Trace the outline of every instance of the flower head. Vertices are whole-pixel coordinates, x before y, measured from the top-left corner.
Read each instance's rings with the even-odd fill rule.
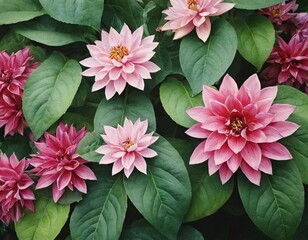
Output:
[[[288,3],[283,2],[273,6],[259,10],[260,15],[261,14],[268,15],[269,20],[273,23],[280,25],[285,21],[290,19],[294,17],[297,14],[293,13],[293,12],[297,10],[298,6],[298,4],[296,4],[296,0],[294,0]]]
[[[187,111],[188,115],[198,122],[185,132],[192,137],[207,138],[197,146],[190,159],[190,164],[197,164],[208,160],[208,168],[210,176],[218,170],[222,183],[227,182],[239,167],[249,180],[253,183],[259,185],[261,177],[261,172],[272,174],[272,169],[271,160],[287,160],[293,158],[288,150],[281,144],[276,141],[292,134],[298,129],[298,125],[286,120],[296,107],[286,104],[272,104],[277,92],[277,86],[261,89],[260,83],[257,75],[253,75],[244,82],[239,90],[235,81],[227,74],[223,80],[221,85],[219,91],[204,85],[202,95],[205,106],[195,107]]]
[[[33,63],[33,56],[29,54],[29,48],[24,48],[16,53],[12,53],[10,56],[4,51],[0,51],[0,92],[6,89],[10,92],[17,95],[21,95],[24,88],[25,83],[29,76],[35,69],[40,63]]]
[[[34,182],[25,172],[29,164],[25,159],[19,161],[14,152],[9,159],[4,153],[0,158],[0,218],[7,226],[12,219],[15,223],[24,215],[23,210],[25,208],[29,209],[30,211],[34,211],[34,207],[33,200],[35,200],[35,197],[30,187]]]
[[[35,175],[40,177],[35,189],[39,189],[47,187],[53,184],[52,188],[54,201],[57,202],[64,192],[67,186],[72,192],[74,187],[79,191],[83,193],[87,193],[87,187],[84,180],[96,180],[96,177],[90,168],[84,165],[87,161],[81,158],[76,152],[77,147],[79,143],[86,134],[86,130],[83,128],[77,132],[72,124],[69,128],[67,124],[60,123],[56,130],[56,135],[54,136],[47,132],[44,133],[45,141],[35,143],[35,145],[40,152],[40,153],[31,155],[30,164],[34,166],[34,169],[30,170],[35,173]]]
[[[270,82],[276,82],[278,79],[278,83],[285,83],[291,85],[293,84],[297,87],[305,83],[308,88],[308,39],[305,39],[301,42],[298,37],[294,35],[288,44],[281,38],[278,39],[278,44],[280,45],[274,47],[267,61],[268,65],[262,73],[263,78]]]
[[[179,39],[188,34],[196,27],[196,32],[199,38],[204,42],[208,39],[211,29],[211,23],[209,17],[212,16],[217,16],[222,14],[228,11],[233,8],[235,4],[231,3],[223,3],[223,0],[171,0],[172,6],[162,12],[168,16],[164,19],[168,22],[162,26],[161,30],[172,30],[175,34],[173,39]]]
[[[120,33],[116,32],[116,29],[111,28],[109,33],[102,31],[101,35],[102,41],[95,41],[95,45],[88,45],[91,57],[88,58],[80,62],[83,66],[90,67],[81,74],[84,76],[95,76],[95,82],[92,88],[92,92],[105,87],[105,94],[108,101],[116,92],[121,95],[127,83],[137,89],[144,90],[144,79],[151,79],[150,73],[156,72],[161,69],[155,64],[149,60],[152,58],[155,52],[153,51],[159,43],[153,42],[154,35],[142,39],[143,31],[143,26],[140,27],[132,33],[125,23]]]
[[[292,22],[294,26],[293,35],[296,35],[299,39],[301,41],[308,38],[308,13],[297,13],[295,17],[291,19]]]
[[[144,158],[151,158],[157,156],[156,152],[148,147],[158,139],[158,137],[153,137],[153,132],[146,134],[148,126],[147,120],[143,121],[138,120],[134,123],[126,118],[125,119],[123,127],[119,125],[115,128],[108,126],[104,126],[105,133],[102,137],[106,144],[98,148],[96,151],[97,152],[104,155],[101,160],[99,164],[108,164],[113,163],[112,176],[124,169],[125,176],[129,177],[135,167],[141,172],[145,174],[147,173],[147,168],[146,162]]]

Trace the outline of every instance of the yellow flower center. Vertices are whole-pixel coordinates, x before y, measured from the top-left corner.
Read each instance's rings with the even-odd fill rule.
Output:
[[[191,10],[198,11],[197,5],[199,4],[199,0],[187,0],[186,2],[188,6],[189,9]]]
[[[230,124],[231,128],[234,133],[238,133],[242,131],[241,130],[244,128],[244,124],[242,120],[238,118],[236,118],[232,120]]]
[[[132,146],[134,145],[134,144],[130,138],[129,137],[127,138],[126,139],[124,142],[121,143],[124,145],[122,145],[125,150],[126,150]]]
[[[125,46],[119,45],[114,47],[113,47],[110,53],[110,59],[114,59],[118,61],[121,61],[123,57],[129,54],[128,50]]]
[[[281,8],[276,8],[272,10],[272,13],[274,17],[281,17],[282,15],[280,9]]]

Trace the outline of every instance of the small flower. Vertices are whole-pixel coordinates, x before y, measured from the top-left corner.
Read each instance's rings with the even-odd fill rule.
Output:
[[[157,156],[156,152],[148,147],[158,139],[158,137],[153,137],[153,132],[146,134],[148,126],[148,120],[143,121],[137,120],[134,124],[129,120],[125,117],[124,125],[123,127],[119,125],[115,128],[108,126],[104,126],[105,133],[102,137],[106,144],[100,147],[96,150],[97,153],[104,154],[99,164],[107,164],[114,163],[112,170],[112,175],[115,175],[123,169],[126,176],[128,178],[132,172],[135,166],[140,172],[146,174],[147,172],[146,166],[147,168],[146,162],[144,158],[151,158]]]
[[[0,92],[6,89],[10,92],[16,95],[21,95],[24,88],[25,83],[29,76],[36,68],[40,64],[37,62],[33,64],[33,56],[29,54],[29,48],[24,48],[16,53],[12,53],[10,56],[4,51],[0,51]]]
[[[291,19],[292,23],[294,24],[294,28],[293,35],[296,35],[299,39],[301,41],[308,38],[308,13],[297,13],[295,17]]]
[[[179,39],[188,34],[196,27],[196,32],[199,38],[204,42],[208,39],[211,29],[211,23],[209,17],[212,16],[217,16],[222,14],[228,11],[233,8],[235,4],[231,3],[223,3],[223,0],[171,0],[172,6],[162,12],[168,16],[164,19],[168,21],[165,25],[162,26],[161,30],[165,31],[170,30],[175,33],[174,39]]]
[[[0,127],[4,126],[5,124],[5,129],[4,136],[9,135],[13,136],[16,132],[17,132],[22,135],[23,135],[24,128],[28,126],[24,117],[22,110],[22,97],[21,95],[17,95],[13,93],[6,89],[1,93],[0,94]]]
[[[0,218],[7,226],[12,219],[16,223],[24,214],[23,210],[26,208],[33,212],[34,208],[33,200],[35,200],[35,197],[30,187],[34,182],[25,172],[29,164],[24,158],[19,161],[14,152],[9,159],[4,153],[0,158]]]
[[[268,65],[262,73],[262,77],[267,81],[271,83],[277,82],[281,84],[281,83],[285,83],[289,85],[293,85],[293,84],[297,87],[305,83],[308,88],[308,39],[305,39],[301,42],[297,36],[293,36],[288,45],[282,38],[278,38],[278,44],[280,45],[274,47],[267,61]]]
[[[69,128],[67,124],[60,123],[57,128],[55,137],[47,132],[44,133],[45,142],[35,142],[35,145],[40,152],[40,153],[31,155],[30,164],[36,167],[30,171],[35,173],[35,175],[40,177],[35,189],[39,189],[47,187],[53,184],[52,188],[54,201],[57,202],[63,194],[67,186],[72,192],[74,187],[79,191],[83,193],[87,193],[87,187],[84,180],[96,180],[96,177],[90,168],[84,165],[87,161],[81,158],[76,152],[77,147],[79,143],[85,135],[88,132],[83,128],[77,132],[72,124]]]
[[[296,4],[296,0],[294,0],[288,3],[283,2],[273,6],[259,10],[260,15],[261,14],[268,15],[269,20],[273,23],[274,23],[281,26],[282,22],[286,21],[292,18],[296,15],[294,12],[297,10],[298,6],[298,4]]]
[[[191,109],[187,110],[188,115],[198,122],[185,132],[192,137],[207,139],[200,143],[194,151],[190,159],[190,164],[197,164],[208,160],[208,169],[210,176],[218,170],[222,184],[229,180],[239,167],[249,180],[256,185],[260,185],[261,172],[272,174],[272,165],[270,160],[287,160],[292,158],[290,152],[281,144],[276,141],[294,133],[299,127],[297,124],[286,121],[290,114],[294,111],[295,107],[287,104],[272,104],[278,90],[277,86],[261,89],[260,83],[257,75],[253,75],[244,82],[239,90],[235,81],[227,74],[223,80],[221,85],[219,91],[204,85],[202,95],[205,106],[195,107]]]
[[[156,72],[161,69],[150,60],[155,53],[154,50],[158,44],[157,42],[153,42],[154,38],[154,35],[142,39],[143,31],[143,26],[140,27],[132,33],[125,23],[120,33],[116,32],[117,31],[111,27],[109,34],[103,30],[101,34],[102,41],[95,41],[95,45],[88,45],[91,57],[80,62],[83,66],[90,67],[81,74],[84,76],[95,76],[95,82],[92,88],[92,92],[106,87],[105,91],[106,99],[109,100],[116,92],[121,95],[127,83],[137,89],[144,90],[144,79],[151,79],[150,73]]]

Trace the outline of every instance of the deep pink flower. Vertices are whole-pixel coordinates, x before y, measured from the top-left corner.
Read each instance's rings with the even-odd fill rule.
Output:
[[[228,11],[233,8],[235,4],[231,3],[223,3],[223,0],[171,0],[172,6],[162,12],[168,16],[164,19],[168,22],[162,26],[161,30],[172,30],[175,34],[173,39],[179,39],[188,34],[196,27],[196,32],[199,38],[204,42],[208,39],[211,29],[211,23],[209,17],[212,16],[217,16],[222,14]]]
[[[40,152],[40,153],[31,155],[30,164],[36,167],[30,171],[37,173],[35,175],[40,177],[35,189],[39,189],[47,187],[53,184],[53,189],[52,187],[54,201],[57,202],[64,192],[67,186],[72,192],[74,187],[82,193],[87,193],[87,187],[84,180],[96,180],[96,177],[90,168],[84,165],[84,164],[88,162],[81,158],[76,152],[79,143],[85,135],[88,132],[83,128],[77,132],[72,124],[69,128],[67,124],[60,123],[56,130],[56,135],[54,136],[47,132],[44,133],[45,142],[35,142],[35,145]]]
[[[114,163],[112,170],[112,176],[124,169],[124,172],[127,178],[129,177],[135,167],[141,172],[145,174],[147,173],[147,167],[146,162],[144,158],[151,158],[157,156],[156,152],[148,147],[158,139],[158,137],[153,137],[153,132],[146,134],[148,126],[148,120],[143,121],[137,120],[134,124],[129,120],[125,117],[124,125],[123,127],[119,125],[115,128],[108,126],[104,126],[105,133],[102,137],[106,144],[98,148],[96,151],[97,152],[104,155],[101,160],[99,164],[107,164]]]
[[[187,110],[188,115],[198,122],[185,132],[192,137],[207,139],[200,143],[194,151],[190,159],[190,164],[197,164],[208,160],[208,170],[210,175],[218,171],[223,184],[228,181],[233,174],[240,168],[249,180],[254,184],[259,185],[261,177],[261,172],[272,174],[272,169],[271,160],[287,160],[293,158],[288,150],[281,144],[276,141],[292,134],[298,129],[298,125],[286,120],[296,107],[286,104],[272,104],[278,90],[277,86],[261,89],[260,83],[257,75],[253,75],[244,82],[239,90],[236,83],[229,75],[225,75],[219,90],[204,85],[202,94],[204,105]]]
[[[261,74],[263,78],[271,83],[274,83],[278,81],[278,83],[284,83],[298,87],[305,83],[308,87],[308,39],[305,39],[301,42],[297,36],[293,36],[288,45],[282,38],[278,38],[279,45],[274,47],[267,61],[268,65]]]
[[[273,6],[259,10],[260,15],[261,14],[268,15],[269,20],[273,23],[278,24],[276,25],[281,25],[282,23],[283,22],[292,18],[296,15],[294,12],[297,10],[298,6],[298,4],[296,4],[296,0],[294,0],[288,3],[283,2]]]
[[[157,42],[153,42],[154,38],[154,35],[142,39],[143,31],[143,26],[140,27],[132,33],[125,23],[120,33],[116,32],[117,31],[111,27],[109,34],[103,30],[101,34],[102,41],[95,41],[95,45],[88,45],[88,47],[91,57],[80,62],[83,66],[90,67],[81,74],[84,76],[95,76],[95,82],[92,88],[92,91],[96,91],[105,87],[105,94],[108,101],[116,92],[121,95],[127,83],[137,89],[144,90],[144,79],[151,79],[150,73],[156,72],[161,69],[150,60],[155,53],[154,50],[158,44]]]
[[[35,197],[30,187],[34,182],[25,172],[29,164],[25,159],[18,160],[14,152],[9,159],[4,153],[0,158],[0,218],[7,226],[12,219],[15,223],[24,215],[23,211],[25,207],[31,211],[34,211],[34,207],[33,200],[35,200]]]
[[[5,124],[5,129],[4,136],[9,135],[14,135],[16,131],[17,132],[22,135],[23,135],[23,133],[24,127],[28,126],[24,117],[22,110],[22,96],[10,92],[10,91],[6,89],[0,93],[0,127],[4,126]]]
[[[25,48],[15,53],[9,55],[4,51],[0,51],[0,92],[6,89],[12,93],[16,94],[21,96],[24,88],[25,83],[29,76],[35,69],[39,64],[39,62],[33,63],[33,56],[29,52],[29,48]]]

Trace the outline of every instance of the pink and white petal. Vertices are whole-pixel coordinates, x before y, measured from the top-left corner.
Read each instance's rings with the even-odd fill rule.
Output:
[[[217,132],[212,132],[206,140],[204,150],[209,152],[210,151],[216,150],[220,148],[227,140],[227,136],[224,134],[220,134]]]
[[[195,148],[190,158],[189,164],[193,165],[194,164],[198,164],[202,163],[208,159],[210,157],[210,153],[209,152],[205,152],[204,149],[205,141],[203,141]]]
[[[79,62],[82,65],[86,67],[90,67],[93,68],[98,67],[102,67],[101,64],[94,58],[90,57],[88,58],[87,58]]]
[[[147,174],[147,165],[145,159],[141,156],[136,154],[134,165],[139,171],[145,174]]]
[[[243,132],[242,131],[242,135],[247,141],[255,143],[262,143],[267,142],[267,137],[266,135],[262,130],[258,129],[257,130],[251,131],[248,130]]]
[[[214,173],[218,171],[221,166],[222,165],[217,165],[215,164],[213,154],[210,155],[213,155],[209,157],[208,162],[208,172],[210,176],[214,174]]]
[[[74,171],[75,174],[82,179],[92,180],[96,180],[97,179],[95,175],[92,170],[88,167],[84,165],[79,165]]]
[[[263,156],[264,156],[270,159],[277,160],[288,160],[292,159],[292,156],[286,147],[281,144],[277,142],[272,142],[274,143],[270,143],[260,144],[260,145],[262,152]]]
[[[228,168],[234,173],[237,171],[242,161],[242,156],[239,154],[233,154],[231,158],[227,161]]]
[[[108,154],[107,154],[103,156],[100,161],[99,164],[108,164],[113,163],[119,160],[117,159],[119,158],[115,158]]]
[[[201,25],[198,27],[196,27],[196,31],[197,35],[199,38],[200,39],[204,42],[206,42],[210,34],[211,30],[211,23],[209,18],[207,17],[205,17],[205,22]]]
[[[109,82],[106,86],[105,91],[105,95],[107,100],[111,99],[115,94],[116,92],[113,81],[109,81]]]
[[[228,145],[231,150],[236,154],[240,152],[244,148],[246,143],[246,139],[242,138],[244,137],[238,136],[234,136],[230,135],[228,138]]]
[[[261,163],[262,153],[261,149],[258,144],[250,142],[246,142],[246,144],[242,151],[241,150],[241,154],[245,162],[252,168],[256,170],[258,170],[260,163]]]
[[[259,79],[257,75],[258,74],[254,74],[248,78],[243,84],[242,86],[245,86],[249,92],[250,95],[252,99],[252,102],[259,100],[261,91],[261,84]]]
[[[112,80],[116,80],[120,77],[122,70],[123,69],[119,67],[115,67],[109,71],[109,79]]]
[[[95,76],[98,72],[102,70],[102,67],[92,67],[82,72],[81,75],[86,76]]]
[[[275,128],[280,133],[282,137],[286,137],[292,135],[300,126],[297,124],[292,122],[286,121],[281,121],[279,122],[275,122],[270,124],[270,126]]]
[[[73,176],[73,184],[76,189],[81,192],[86,194],[87,192],[87,187],[85,181],[77,176]]]
[[[189,34],[194,28],[195,27],[193,23],[191,22],[187,24],[187,25],[180,28],[176,30],[175,31],[174,38],[173,38],[174,40],[179,39]]]
[[[121,37],[121,36],[115,29],[111,27],[109,33],[108,39],[111,47],[114,47],[122,44]]]
[[[92,87],[92,92],[99,90],[103,88],[107,85],[108,85],[109,81],[102,80],[100,81],[95,81]]]
[[[236,5],[233,3],[219,3],[219,5],[218,3],[215,7],[219,10],[217,11],[213,14],[209,15],[212,16],[216,16],[221,15],[226,12],[233,8]]]
[[[120,33],[120,34],[122,37],[122,42],[124,39],[125,43],[125,45],[123,41],[122,45],[123,44],[128,48],[126,49],[131,50],[132,44],[132,35],[131,31],[128,26],[127,26],[125,22],[124,24]]]
[[[219,174],[222,184],[224,184],[232,177],[233,173],[228,167],[227,164],[223,164],[220,168],[219,170]]]
[[[65,190],[65,189],[60,190],[57,188],[57,184],[54,184],[52,188],[53,196],[53,198],[54,202],[58,202],[58,201],[61,197],[63,194]]]
[[[249,181],[256,185],[260,186],[261,176],[261,172],[259,170],[255,170],[249,166],[246,162],[242,161],[241,165],[240,167],[245,176],[249,179]]]
[[[227,143],[225,143],[221,148],[214,151],[214,161],[216,165],[219,165],[224,163],[228,161],[234,154],[232,150],[229,147]]]
[[[144,149],[140,151],[139,152],[140,155],[146,158],[152,158],[158,155],[157,152],[149,148],[145,148],[147,149]]]
[[[132,165],[129,169],[125,169],[124,167],[124,173],[127,178],[129,178],[129,177],[133,171],[134,169],[134,165]]]
[[[278,130],[270,125],[267,126],[263,129],[262,130],[265,135],[266,135],[267,139],[267,143],[274,142],[279,140],[284,137],[280,134]]]
[[[59,176],[57,180],[57,188],[60,190],[64,189],[71,181],[72,176],[72,172],[70,171],[63,171]]]
[[[278,91],[278,87],[276,86],[270,86],[272,87],[268,87],[261,89],[260,96],[260,100],[263,99],[272,99],[274,100],[276,96]]]
[[[206,130],[213,132],[213,131],[217,131],[223,129],[225,129],[225,124],[227,120],[225,117],[219,116],[211,116],[204,118],[204,119],[201,127]]]
[[[122,164],[122,160],[120,159],[115,162],[114,163],[112,169],[112,175],[114,175],[120,172],[124,168]]]
[[[235,95],[238,91],[238,87],[237,84],[233,78],[228,74],[226,74],[222,81],[222,82],[219,89],[220,92],[227,96],[231,95]]]
[[[127,153],[122,159],[122,164],[125,169],[129,169],[133,164],[135,160],[135,153],[133,152],[131,153]]]
[[[225,104],[227,108],[228,108],[230,112],[236,112],[234,111],[242,112],[243,107],[240,101],[233,95],[230,95],[226,97],[226,99]]]
[[[121,76],[120,78],[114,81],[114,85],[116,92],[120,95],[124,90],[126,86],[126,82]]]
[[[193,23],[196,27],[200,27],[200,25],[204,23],[206,19],[204,19],[206,18],[199,15],[196,15],[193,19]]]
[[[35,189],[39,189],[44,188],[49,186],[55,182],[57,180],[58,176],[57,174],[52,174],[54,175],[42,175],[39,180],[37,184]]]
[[[273,175],[272,174],[272,165],[270,159],[266,157],[262,156],[262,158],[259,168],[259,170],[267,174]]]
[[[161,70],[159,66],[158,66],[154,63],[150,61],[148,61],[141,64],[151,73],[154,73],[159,71],[160,70]]]
[[[283,121],[287,120],[290,115],[292,114],[296,107],[288,104],[273,104],[270,109],[269,112],[274,114],[275,116],[273,120],[272,121],[274,122]]]
[[[205,107],[209,107],[210,103],[210,101],[214,100],[220,102],[220,103],[224,103],[225,101],[225,96],[222,94],[217,90],[215,88],[204,85],[203,88],[202,95],[203,101],[205,105]]]

